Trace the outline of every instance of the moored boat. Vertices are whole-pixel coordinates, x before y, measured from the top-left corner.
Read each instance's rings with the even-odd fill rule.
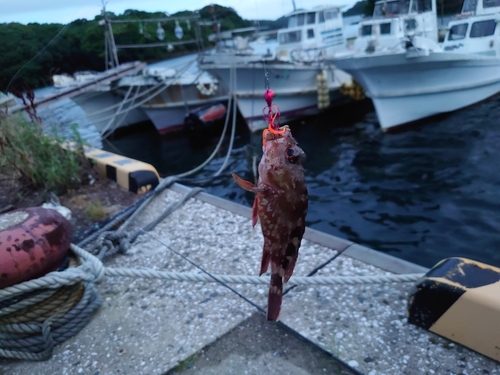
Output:
[[[443,43],[438,45],[438,32],[436,18],[436,0],[416,1],[397,0],[392,2],[378,2],[375,8],[374,18],[360,22],[359,35],[355,43],[355,50],[350,53],[338,56],[330,61],[353,76],[364,88],[367,96],[372,99],[381,128],[384,130],[439,114],[456,110],[484,100],[500,91],[500,32],[497,27],[500,17],[500,4],[483,0],[464,2],[462,13],[450,21]],[[394,15],[383,14],[382,9],[385,3],[387,8],[400,11]],[[435,15],[431,23],[429,20],[429,14]]]
[[[321,6],[308,10],[297,10],[287,15],[288,27],[277,31],[277,42],[272,42],[267,45],[251,45],[241,35],[234,39],[233,48],[220,48],[227,45],[221,35],[218,47],[214,53],[203,55],[200,59],[199,66],[219,79],[236,98],[239,110],[251,131],[257,131],[266,127],[267,123],[262,116],[262,110],[264,106],[263,97],[267,76],[270,87],[276,95],[276,103],[279,104],[281,120],[287,121],[318,113],[329,105],[346,101],[346,97],[338,91],[342,84],[350,82],[349,75],[331,66],[325,66],[323,62],[325,57],[346,49],[341,10],[336,6]],[[257,47],[262,50],[262,54],[256,51]]]

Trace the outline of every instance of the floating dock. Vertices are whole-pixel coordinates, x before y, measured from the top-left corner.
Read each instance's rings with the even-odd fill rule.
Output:
[[[264,322],[262,312],[267,302],[267,285],[229,284],[233,291],[217,283],[199,283],[125,277],[106,276],[97,286],[104,302],[87,326],[76,335],[56,347],[51,359],[41,362],[0,360],[0,374],[17,375],[87,374],[94,375],[123,374],[264,374],[364,374],[368,375],[435,374],[500,374],[500,363],[408,322],[406,312],[410,291],[415,283],[409,282],[379,284],[303,286],[287,287],[278,324]],[[202,273],[185,258],[213,274],[258,275],[263,240],[259,226],[252,228],[249,208],[200,192],[160,222],[153,230],[140,236],[126,255],[116,255],[104,262],[107,267],[151,268],[164,271]],[[427,269],[336,237],[307,228],[293,276],[368,276],[407,273],[425,273]],[[161,215],[169,205],[179,202],[191,189],[181,185],[174,185],[161,193],[131,224],[130,231],[143,227]],[[312,349],[332,354],[340,363],[314,354]],[[302,349],[297,350],[297,336],[303,337]]]

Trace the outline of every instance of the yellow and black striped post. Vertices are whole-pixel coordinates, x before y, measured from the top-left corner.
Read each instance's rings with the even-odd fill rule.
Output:
[[[435,266],[416,284],[410,295],[407,313],[409,322],[463,345],[495,360],[500,361],[500,268],[463,258],[449,258],[442,261]]]
[[[102,150],[90,147],[85,147],[84,152],[86,157],[92,161],[96,166],[99,173],[116,182],[120,186],[132,192],[140,194],[153,189],[159,184],[160,178],[155,168],[150,164]]]

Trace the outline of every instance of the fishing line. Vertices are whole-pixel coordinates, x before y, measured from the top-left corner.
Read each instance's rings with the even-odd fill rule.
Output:
[[[265,59],[262,59],[262,61],[264,69],[264,86],[266,90],[269,89],[269,84],[268,73],[265,61]],[[259,17],[257,2],[257,0],[254,1],[256,11],[256,15],[258,27],[258,31],[259,31],[261,27]]]
[[[30,63],[46,50],[51,43],[55,41],[57,42],[56,38],[60,38],[70,25],[71,24],[66,24],[46,45],[32,58],[19,69],[16,73],[11,79],[5,90],[7,92],[10,86],[19,73]]]

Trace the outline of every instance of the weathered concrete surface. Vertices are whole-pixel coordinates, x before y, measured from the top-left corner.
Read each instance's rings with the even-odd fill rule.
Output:
[[[394,284],[345,286],[297,287],[285,297],[284,302],[289,308],[283,311],[282,322],[365,374],[500,374],[498,363],[450,341],[407,323],[406,310],[408,293],[411,283],[392,283]],[[318,276],[349,275],[370,275],[386,273],[379,269],[348,257],[341,256],[334,262],[324,267],[318,272]],[[299,306],[308,306],[307,313]]]
[[[186,371],[195,374],[258,374],[262,373],[319,374],[298,355],[282,355],[271,346],[267,352],[259,337],[252,341],[252,335],[232,335],[247,324],[256,326],[260,323],[248,319],[257,309],[222,285],[109,277],[99,287],[105,303],[88,326],[77,335],[56,348],[54,355],[49,361],[40,363],[0,361],[0,374],[99,374],[164,374],[180,364],[193,364]],[[500,374],[497,363],[463,347],[406,323],[405,313],[407,292],[411,283],[379,285],[300,287],[292,288],[284,298],[281,318],[285,324],[365,374]],[[201,272],[171,250],[177,251],[210,273],[221,274],[258,274],[262,249],[262,236],[258,227],[252,230],[249,218],[235,213],[249,214],[249,210],[224,202],[224,210],[206,202],[216,203],[221,201],[202,194],[193,199],[158,225],[152,232],[141,236],[128,255],[118,255],[105,265],[113,267],[152,268],[159,270]],[[398,271],[399,266],[406,272],[422,270],[407,263],[383,257],[377,258],[377,253],[343,240],[323,235],[322,245],[304,241],[294,275],[304,276],[318,269],[317,275],[367,275]],[[142,226],[157,217],[169,204],[181,198],[181,194],[169,189],[144,212],[133,226]],[[266,305],[267,285],[230,285],[261,309]],[[354,257],[373,259],[377,266],[343,255],[329,263],[339,250],[345,250],[346,255],[351,248]],[[302,349],[292,345],[282,350],[311,350],[309,344],[302,343]],[[197,360],[183,362],[198,352]],[[211,359],[217,359],[214,368]],[[204,353],[200,351],[212,344]]]
[[[272,374],[315,375],[345,375],[354,373],[334,359],[324,351],[306,341],[293,330],[288,329],[279,323],[267,322],[263,313],[256,313],[251,317],[224,336],[198,353],[192,358],[169,372],[168,375],[182,374],[187,375],[206,375],[239,374],[251,375]]]

